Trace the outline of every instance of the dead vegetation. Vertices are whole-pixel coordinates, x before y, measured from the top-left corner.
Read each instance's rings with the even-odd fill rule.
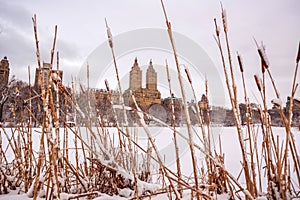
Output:
[[[148,144],[146,148],[139,145],[135,137],[129,130],[125,105],[123,100],[121,84],[118,75],[118,67],[114,54],[113,37],[107,24],[108,43],[111,50],[119,87],[124,123],[118,123],[115,107],[113,109],[118,135],[112,136],[102,122],[100,117],[91,112],[92,107],[89,100],[86,111],[82,111],[75,98],[75,84],[71,92],[64,87],[61,82],[56,79],[52,71],[47,83],[43,83],[44,79],[41,72],[41,93],[33,98],[40,98],[42,103],[43,120],[40,129],[32,128],[32,121],[36,120],[31,111],[30,104],[25,106],[31,115],[27,126],[14,127],[10,129],[2,127],[1,132],[0,151],[0,194],[6,194],[15,189],[20,193],[26,193],[31,198],[60,199],[96,198],[104,194],[121,196],[134,199],[145,199],[163,193],[169,194],[169,198],[182,199],[184,191],[190,191],[191,198],[202,199],[213,199],[222,194],[228,194],[231,199],[256,199],[261,196],[265,196],[270,199],[290,199],[299,195],[300,175],[300,163],[298,151],[291,126],[293,99],[298,85],[296,80],[300,55],[300,46],[297,54],[295,71],[290,99],[289,115],[285,117],[280,101],[280,97],[271,74],[271,68],[267,61],[265,52],[263,47],[258,45],[258,54],[261,59],[262,79],[256,74],[255,79],[262,103],[259,108],[260,124],[263,135],[263,140],[261,144],[257,143],[257,136],[252,121],[252,112],[244,79],[245,70],[242,62],[241,55],[237,55],[240,70],[243,82],[244,99],[246,106],[246,135],[242,129],[242,123],[239,111],[237,88],[233,71],[233,59],[230,47],[225,10],[222,7],[222,18],[223,32],[215,21],[216,33],[215,38],[219,48],[228,92],[232,108],[242,156],[241,167],[241,173],[245,179],[245,185],[240,183],[241,177],[234,177],[226,168],[224,160],[227,156],[222,153],[222,140],[218,151],[211,144],[211,128],[209,123],[204,122],[204,118],[209,120],[209,112],[203,113],[197,108],[198,125],[201,129],[201,133],[195,132],[191,124],[184,94],[184,88],[181,83],[182,72],[178,62],[172,35],[171,24],[168,20],[165,8],[161,1],[167,25],[167,29],[172,46],[183,99],[185,116],[188,132],[188,137],[176,130],[175,126],[170,127],[162,121],[151,116],[155,120],[173,131],[177,170],[173,171],[165,165],[163,160],[144,120],[149,114],[143,112],[135,101],[135,107],[131,111],[137,114],[140,123],[148,137]],[[276,97],[272,103],[279,108],[286,132],[284,140],[280,143],[280,139],[274,137],[269,115],[267,111],[267,98],[265,94],[265,81],[266,77],[272,81]],[[176,138],[183,138],[188,144],[192,159],[193,177],[186,177],[182,175],[181,170],[183,164],[180,160]],[[73,110],[72,115],[76,118],[82,118],[83,128],[79,125],[71,126],[66,122],[60,127],[60,111],[58,95],[63,95],[66,103]],[[36,16],[33,20],[36,43],[37,66],[41,68]],[[53,46],[51,50],[51,71],[54,65],[54,58],[57,28],[55,27]],[[205,162],[201,164],[197,162],[197,151],[205,155]],[[157,174],[152,174],[151,163],[156,163],[157,168]],[[192,79],[186,67],[185,72],[192,88]],[[172,120],[175,121],[174,104],[171,101]],[[263,191],[262,187],[263,179],[267,180],[267,191]],[[193,139],[194,134],[202,140],[201,144],[197,144]],[[291,182],[291,173],[296,174],[297,182]],[[170,95],[173,95],[168,75]],[[153,178],[158,177],[158,184],[154,184]],[[87,90],[88,99],[94,99]],[[223,47],[222,37],[225,37],[225,47]],[[137,155],[142,155],[142,160],[137,159]],[[206,93],[208,93],[208,86],[206,82]],[[59,59],[57,54],[57,69]],[[110,91],[107,81],[107,91]],[[40,138],[37,144],[35,138]],[[262,155],[257,154],[261,149]],[[261,176],[266,172],[266,177]]]

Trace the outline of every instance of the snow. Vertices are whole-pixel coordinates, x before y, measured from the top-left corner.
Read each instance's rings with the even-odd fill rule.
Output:
[[[257,200],[267,200],[267,197],[258,197]]]
[[[158,190],[161,186],[159,185],[154,184],[141,181],[138,181],[138,188],[140,195],[144,194],[146,192],[153,193]]]
[[[10,194],[4,195],[0,195],[0,200],[8,200],[6,199],[13,200],[29,200],[33,199],[28,197],[24,194],[17,194],[16,190],[15,192],[11,192]],[[104,194],[100,194],[100,196],[96,198],[93,199],[96,200],[126,200],[131,199],[129,196],[129,198],[118,196],[111,196]],[[169,199],[169,194],[168,194],[164,193],[166,194],[161,194],[154,196],[146,198],[142,198],[145,200],[165,200]],[[68,194],[64,193],[61,193],[60,196],[60,200],[66,200],[73,196],[73,195]],[[221,194],[223,195],[218,195],[216,199],[219,200],[229,200],[229,195],[227,194]],[[183,198],[180,200],[190,200],[191,198],[190,193],[186,192],[183,193]],[[264,197],[260,197],[256,200],[266,200],[268,199]],[[44,198],[37,197],[39,198],[36,199],[40,200],[44,200]],[[173,199],[175,199],[175,196],[173,196]]]
[[[60,200],[68,200],[70,195],[66,193],[61,193],[60,196]]]
[[[273,104],[277,107],[278,107],[282,106],[282,102],[281,99],[277,98],[276,99],[272,99],[271,102]]]
[[[123,188],[125,189],[121,189],[119,193],[119,196],[128,198],[133,196],[134,195],[134,191],[128,188]]]
[[[34,182],[33,182],[30,187],[26,195],[28,196],[26,197],[32,198],[33,197],[34,189]],[[0,197],[1,197],[1,196],[0,195]]]
[[[25,195],[27,194],[16,194],[15,192],[11,192],[11,193],[4,195],[0,195],[0,199],[3,200],[8,200],[6,199],[13,200],[25,200],[29,199],[27,200],[32,199],[27,196]]]
[[[224,153],[225,167],[234,177],[238,177],[239,174],[242,167],[241,162],[242,158],[238,138],[236,131],[236,127],[212,127],[212,131],[211,140],[214,145],[213,147],[218,152],[220,152],[218,138],[220,137],[221,141],[222,151]],[[148,127],[151,137],[154,141],[157,148],[164,161],[164,165],[175,171],[176,169],[176,161],[173,142],[173,130],[163,127]],[[193,174],[191,158],[188,145],[185,139],[178,137],[178,143],[180,150],[180,159],[182,167],[182,174],[189,177]],[[111,199],[122,200],[130,199],[134,194],[133,190],[127,188],[120,190],[120,196],[110,196],[102,193],[96,200],[113,200]],[[148,137],[143,127],[130,127],[129,130],[131,135],[136,134],[137,139],[139,144],[144,147],[147,147]],[[15,200],[28,199],[32,196],[33,184],[27,194],[18,194],[18,190],[13,190],[8,194],[0,195],[0,200],[5,199]],[[147,191],[156,193],[161,187],[161,185],[138,181],[139,192],[143,192]],[[285,132],[283,127],[273,127],[274,138],[279,137],[279,144],[285,139]],[[39,149],[40,133],[40,129],[34,129],[33,134],[33,148],[37,150]],[[300,130],[292,129],[296,143],[296,147],[299,148],[300,140]],[[129,180],[133,180],[132,175],[121,169],[118,169],[118,174]],[[259,126],[254,126],[255,132],[257,132],[258,145],[260,145],[263,139]],[[160,195],[150,197],[153,200],[169,199],[168,194],[158,194]],[[204,155],[198,151],[197,156],[199,165],[204,162]],[[175,129],[183,135],[187,135],[186,127],[178,127]],[[88,141],[85,127],[80,129],[84,141]],[[217,195],[217,199],[222,200],[230,199],[227,194]],[[13,156],[13,152],[8,149],[7,154],[7,159],[12,162]],[[107,129],[111,135],[117,134],[117,128],[107,128]],[[291,171],[291,181],[296,183],[297,177],[295,173]],[[7,146],[8,142],[6,137],[2,137],[2,144],[3,148]],[[157,167],[154,163],[151,167],[151,173],[158,173]],[[190,193],[185,191],[182,200],[190,199]],[[243,186],[245,186],[244,176],[241,176],[238,181]],[[61,199],[69,199],[69,194],[61,193]],[[263,191],[266,191],[267,182],[263,177]],[[194,135],[195,143],[201,146],[201,141]],[[69,140],[74,142],[74,136],[69,133]],[[194,127],[196,132],[200,133],[201,129],[198,127]],[[262,200],[267,199],[263,196],[256,199]],[[242,127],[244,134],[246,134],[246,127]],[[11,129],[6,129],[9,136]],[[144,158],[138,156],[137,159],[140,160]],[[44,179],[43,174],[41,174],[40,179]],[[70,147],[75,143],[70,142]],[[72,148],[70,148],[70,155],[72,153]],[[61,130],[61,134],[63,134],[64,130]],[[75,158],[75,156],[70,156],[70,158]],[[299,191],[299,186],[295,189]],[[74,163],[75,159],[70,161]],[[64,180],[59,180],[60,182],[64,182]],[[79,159],[83,159],[82,155]],[[12,176],[9,180],[13,180]],[[264,177],[264,171],[262,172]],[[110,162],[110,160],[105,162]],[[84,182],[87,181],[83,179]]]
[[[123,197],[117,196],[111,196],[104,194],[103,195],[94,199],[95,200],[126,200],[128,199]]]
[[[114,109],[123,109],[123,105],[119,105],[115,104],[113,106]],[[124,109],[127,110],[131,111],[132,109],[132,108],[128,106],[124,106]]]

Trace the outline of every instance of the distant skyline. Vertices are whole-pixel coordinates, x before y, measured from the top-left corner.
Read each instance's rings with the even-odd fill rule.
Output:
[[[107,18],[112,34],[116,37],[130,31],[147,28],[154,29],[166,29],[165,20],[161,6],[160,0],[150,1],[131,0],[119,1],[99,1],[95,0],[87,1],[36,1],[32,0],[22,1],[12,0],[8,1],[0,0],[0,58],[7,56],[9,60],[11,69],[10,74],[21,80],[28,81],[27,65],[31,65],[31,79],[33,84],[35,68],[37,64],[32,19],[33,15],[37,14],[38,32],[42,61],[49,62],[55,25],[58,25],[58,30],[56,50],[60,52],[60,67],[64,72],[64,83],[67,85],[71,83],[71,78],[76,77],[92,52],[103,43],[107,43],[106,29],[104,19]],[[223,0],[222,4],[227,13],[227,18],[229,26],[229,38],[231,46],[231,52],[234,59],[235,74],[237,78],[237,82],[241,87],[240,75],[236,59],[237,50],[242,56],[246,75],[249,96],[253,102],[260,101],[253,77],[254,74],[260,74],[260,61],[253,38],[264,43],[270,64],[270,69],[281,94],[281,99],[285,102],[286,96],[290,95],[300,32],[300,2],[296,0],[279,1],[265,0],[241,1]],[[221,27],[221,10],[220,1],[188,0],[186,1],[164,1],[166,9],[173,31],[183,35],[195,42],[204,50],[213,62],[221,78],[221,82],[225,85],[220,56],[213,35],[215,33],[213,19],[216,17]],[[152,57],[155,65],[165,66],[164,58],[138,52],[131,52],[127,58],[120,58],[119,62],[127,73],[129,72],[135,56],[140,56],[139,63],[146,66]],[[267,80],[269,102],[275,96],[273,90]],[[198,94],[204,93],[204,85],[196,86]],[[164,55],[172,66],[172,55]],[[239,93],[241,102],[243,95],[240,86]],[[216,82],[208,79],[210,86]],[[300,98],[299,89],[295,97]],[[115,77],[110,75],[109,80]],[[128,41],[129,46],[132,41]]]

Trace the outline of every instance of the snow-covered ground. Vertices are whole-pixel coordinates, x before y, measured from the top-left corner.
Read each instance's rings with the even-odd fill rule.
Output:
[[[214,145],[211,147],[220,153],[220,145],[225,156],[225,169],[237,178],[242,168],[241,163],[241,153],[237,133],[235,127],[212,127],[211,142]],[[154,140],[160,154],[164,161],[165,165],[174,171],[176,171],[175,154],[173,139],[173,131],[170,129],[162,127],[149,127],[151,135]],[[192,163],[189,148],[187,141],[180,136],[178,136],[178,143],[180,151],[180,159],[182,167],[182,173],[188,177],[193,175]],[[148,143],[148,138],[143,128],[139,127],[140,128],[130,128],[130,133],[142,147],[146,148]],[[17,191],[12,191],[6,195],[0,195],[0,199],[7,199],[14,200],[29,199],[26,194],[17,195]],[[37,152],[39,147],[40,131],[39,129],[33,129],[33,147]],[[285,136],[284,128],[278,127],[273,127],[273,134],[279,137],[280,141],[284,140]],[[296,142],[296,146],[299,153],[300,146],[300,131],[296,129],[292,129]],[[109,133],[111,140],[115,142],[118,141],[117,134],[117,130],[114,128],[108,128]],[[197,145],[202,146],[201,139],[198,138],[195,133],[201,133],[200,127],[194,127],[194,141]],[[260,128],[256,127],[255,129],[257,133],[259,152],[260,155],[261,151],[262,134]],[[204,154],[197,150],[197,160],[198,166],[201,166],[204,161]],[[114,199],[119,200],[127,198],[119,197],[112,197],[104,194],[95,200]],[[155,200],[168,199],[168,194],[162,194],[150,199]],[[186,127],[176,128],[183,136],[188,137],[187,131]],[[85,128],[81,128],[81,134],[85,141],[89,142],[89,136],[85,134],[86,130]],[[74,134],[69,133],[70,148],[74,147]],[[2,149],[8,145],[8,141],[2,132]],[[7,152],[7,159],[9,160],[13,159],[13,154],[9,149]],[[296,176],[294,172],[291,175],[292,182],[296,183]],[[190,195],[188,192],[184,194],[184,199],[190,199]],[[68,199],[68,194],[63,194],[60,199]],[[217,199],[228,199],[227,195],[222,195]],[[244,185],[243,177],[240,177],[239,182]],[[262,185],[264,191],[266,188],[266,182],[264,181]],[[158,173],[155,169],[155,165],[152,166],[153,173]],[[12,130],[6,129],[9,136]],[[75,158],[74,152],[73,157],[70,151],[70,158]],[[63,135],[63,130],[61,130],[61,139]],[[296,185],[298,192],[300,187]],[[242,130],[246,131],[245,126]],[[219,141],[220,138],[221,144]]]

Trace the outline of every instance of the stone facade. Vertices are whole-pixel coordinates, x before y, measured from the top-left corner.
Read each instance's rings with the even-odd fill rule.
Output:
[[[136,57],[135,60],[130,72],[130,76],[129,89],[133,91],[138,89],[141,88],[142,88],[142,72],[138,64],[137,59]]]
[[[293,108],[292,106],[293,111],[298,110],[300,110],[300,100],[299,100],[295,98],[293,100]],[[288,113],[290,106],[290,98],[288,95],[286,103],[286,109]]]
[[[151,59],[146,73],[146,87],[148,90],[155,91],[157,90],[157,73],[154,69],[153,66],[152,61]]]
[[[296,98],[294,98],[293,100],[292,115],[293,113],[292,118],[292,126],[295,126],[299,128],[300,131],[300,100]],[[289,111],[290,107],[290,97],[287,97],[286,108],[286,115],[288,116]]]
[[[173,97],[170,97],[163,99],[162,104],[167,114],[167,118],[166,118],[165,122],[169,124],[178,126],[181,124],[182,118],[182,99],[180,98],[176,98],[173,93],[172,96]],[[173,100],[174,110],[174,120],[176,121],[173,121],[172,106],[172,102]]]
[[[10,69],[9,66],[9,62],[6,56],[1,60],[0,67],[0,84],[3,85],[7,85],[8,83]]]
[[[157,104],[161,104],[161,95],[159,91],[157,90],[150,90],[146,88],[141,88],[131,92],[135,97],[137,103],[140,108],[144,111],[148,111],[148,110],[152,105]],[[129,105],[135,108],[134,103],[130,97]]]
[[[40,87],[41,85],[41,80],[42,82],[41,76],[42,74],[44,86],[46,86],[48,82],[50,75],[50,71],[52,71],[52,74],[58,74],[59,78],[58,79],[57,75],[51,77],[60,81],[62,81],[63,75],[63,71],[59,70],[50,70],[51,68],[51,64],[49,63],[45,63],[44,61],[42,68],[36,68],[35,77],[35,82],[34,86],[36,87]]]

